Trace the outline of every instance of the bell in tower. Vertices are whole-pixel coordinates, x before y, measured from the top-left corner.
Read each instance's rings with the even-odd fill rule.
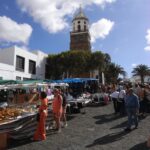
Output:
[[[72,21],[72,31],[70,33],[70,50],[78,50],[91,51],[90,37],[89,30],[89,23],[88,19],[83,12],[81,6],[78,12],[75,16]]]

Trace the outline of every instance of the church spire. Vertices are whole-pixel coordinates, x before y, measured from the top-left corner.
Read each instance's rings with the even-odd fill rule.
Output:
[[[83,19],[88,20],[88,19],[84,13],[82,8],[81,3],[79,9],[77,13],[73,19],[73,21],[79,19]]]
[[[70,33],[70,40],[71,38],[70,45],[70,50],[80,50],[91,51],[90,39],[89,28],[89,23],[88,19],[85,15],[81,6],[80,4],[80,6],[77,13],[73,19],[72,24],[72,31]]]
[[[82,13],[82,5],[80,3],[79,12],[80,13]]]

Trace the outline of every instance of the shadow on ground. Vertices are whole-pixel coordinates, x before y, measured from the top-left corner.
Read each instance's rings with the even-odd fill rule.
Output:
[[[34,142],[34,141],[30,139],[34,137],[33,136],[31,137],[26,138],[22,139],[16,139],[18,140],[13,139],[9,139],[8,142],[8,149],[14,148],[18,148],[17,147],[32,143]],[[57,131],[49,129],[50,130],[48,130],[46,135],[49,136],[56,134],[57,134]],[[76,116],[75,115],[67,114],[67,121],[69,121],[75,118]]]
[[[41,141],[33,141],[33,136],[30,136],[30,137],[22,139],[16,139],[18,140],[13,139],[9,139],[8,142],[8,147],[7,148],[9,149],[16,148],[20,146],[26,145],[32,143],[39,142]],[[48,130],[46,136],[47,134],[47,137],[52,135],[57,134],[57,131],[53,130],[49,129],[51,130]]]
[[[123,128],[127,126],[128,121],[127,120],[123,122],[109,129]],[[142,117],[144,116],[140,117],[142,116],[139,116],[139,122],[144,119],[146,118],[146,116]]]
[[[120,132],[109,134],[107,135],[102,137],[95,140],[94,141],[92,144],[86,146],[86,148],[88,148],[98,145],[103,145],[117,141],[122,139],[124,135],[125,137],[125,135],[129,133],[127,132],[122,131]]]
[[[33,142],[30,138],[26,139],[18,140],[14,140],[10,139],[8,142],[8,146],[7,149],[15,148],[23,145],[29,144]]]
[[[146,145],[146,141],[142,143],[140,143],[138,144],[129,149],[130,150],[150,150],[150,147],[149,149]]]
[[[87,107],[103,107],[108,106],[106,104],[102,103],[89,103],[91,104],[87,104]]]
[[[128,121],[125,121],[121,123],[109,129],[112,129],[123,128],[127,126]]]
[[[123,116],[112,114],[107,114],[103,115],[95,116],[92,118],[99,120],[94,123],[98,124],[101,124],[111,122],[117,119],[119,119],[123,117]]]
[[[75,118],[76,116],[75,115],[67,114],[66,117],[67,117],[67,121],[69,121]]]

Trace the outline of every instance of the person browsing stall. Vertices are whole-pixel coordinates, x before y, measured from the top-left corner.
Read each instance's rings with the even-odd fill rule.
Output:
[[[40,140],[46,140],[46,130],[45,128],[46,120],[48,113],[47,108],[48,110],[48,101],[47,97],[46,99],[47,95],[45,92],[41,92],[40,97],[41,101],[41,105],[39,107],[39,119],[36,131],[34,135],[34,139],[35,141]]]
[[[61,132],[61,127],[60,122],[62,114],[62,104],[63,100],[59,90],[58,89],[54,89],[54,98],[52,104],[52,108],[54,120],[56,123],[56,130],[58,130],[58,132]]]

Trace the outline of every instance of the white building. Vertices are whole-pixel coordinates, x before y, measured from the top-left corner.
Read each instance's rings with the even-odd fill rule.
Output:
[[[13,47],[2,49],[0,51],[0,79],[9,80],[17,80],[36,79],[45,79],[45,71],[46,59],[48,55],[41,51],[28,51],[23,49],[16,46],[13,46]]]
[[[134,83],[141,83],[141,79],[140,76],[134,76],[130,78],[130,81]],[[145,76],[144,81],[146,83],[150,83],[150,76]]]

